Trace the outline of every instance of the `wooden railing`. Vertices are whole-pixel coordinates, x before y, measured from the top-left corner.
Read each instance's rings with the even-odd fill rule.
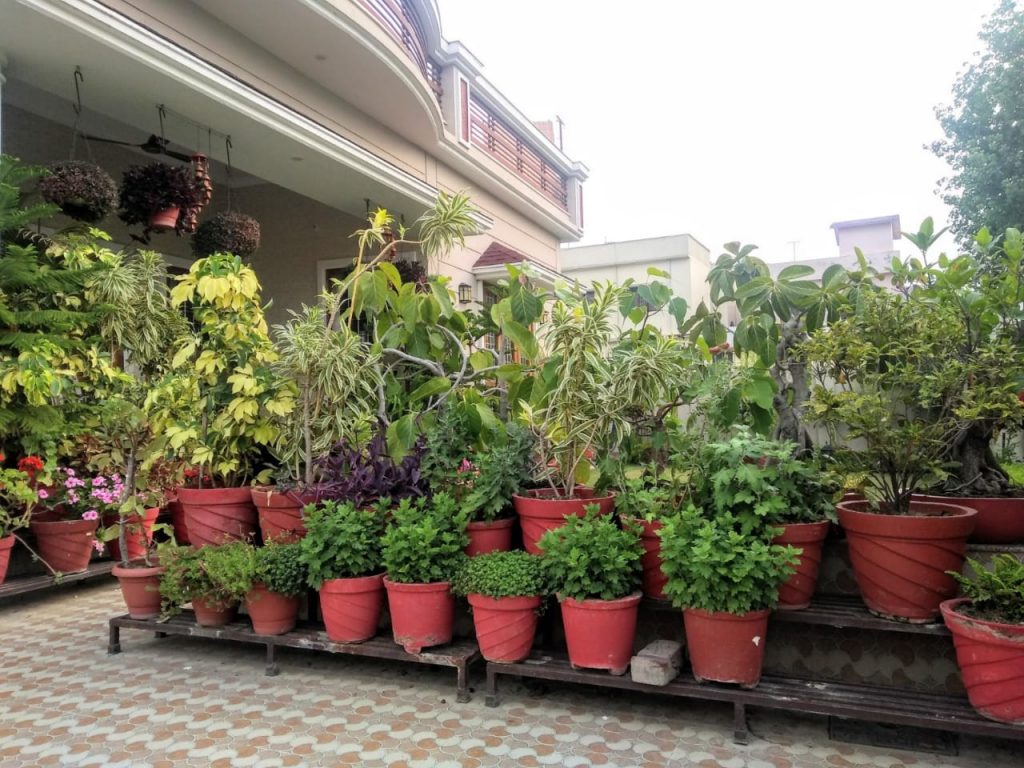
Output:
[[[414,4],[407,0],[359,0],[360,4],[377,20],[392,39],[403,47],[423,74],[439,102],[442,95],[440,66],[430,57],[424,25]]]
[[[491,154],[498,162],[521,177],[530,185],[564,209],[568,210],[568,197],[567,178],[543,158],[528,141],[519,135],[484,104],[475,98],[470,98],[470,141],[472,145]]]

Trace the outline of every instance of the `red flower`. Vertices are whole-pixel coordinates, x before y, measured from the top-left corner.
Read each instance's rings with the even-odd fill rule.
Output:
[[[37,456],[28,456],[19,460],[17,467],[28,476],[30,480],[34,479],[37,473],[42,471],[44,467],[43,461]]]

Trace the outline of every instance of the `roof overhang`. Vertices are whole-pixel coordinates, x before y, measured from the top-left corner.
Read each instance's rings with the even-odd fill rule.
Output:
[[[552,287],[557,283],[574,284],[574,280],[553,269],[524,258],[521,262],[498,264],[472,268],[472,274],[477,278],[484,281],[496,281],[510,276],[506,266],[510,265],[523,270],[531,277],[546,286]]]

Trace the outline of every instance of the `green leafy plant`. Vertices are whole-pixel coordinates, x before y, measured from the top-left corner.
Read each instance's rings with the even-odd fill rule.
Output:
[[[34,506],[38,500],[38,494],[33,481],[28,473],[20,469],[0,468],[0,540],[19,530],[28,527]],[[4,457],[0,452],[0,463]]]
[[[448,494],[440,493],[431,499],[405,500],[393,511],[393,518],[383,538],[383,561],[390,581],[401,583],[430,583],[451,581],[465,558],[464,551],[469,542],[465,530],[469,515]]]
[[[256,549],[247,541],[234,541],[215,546],[207,546],[200,549],[202,567],[220,599],[231,603],[241,601],[251,589],[255,580],[256,570]]]
[[[994,555],[990,569],[975,560],[968,559],[967,564],[972,572],[972,576],[965,576],[957,572],[948,572],[960,584],[963,594],[972,601],[969,609],[958,609],[985,620],[1009,624],[1024,624],[1024,562],[1010,553]]]
[[[328,579],[361,577],[379,573],[382,569],[381,551],[383,526],[381,513],[372,510],[358,509],[352,503],[328,501],[320,504],[307,506],[303,513],[307,533],[300,543],[301,561],[307,571],[307,583],[318,590]]]
[[[225,608],[238,601],[237,589],[225,590],[211,578],[207,568],[207,561],[215,547],[206,547],[198,549],[192,547],[168,546],[161,551],[160,564],[163,569],[160,585],[160,591],[162,598],[162,612],[164,616],[170,616],[180,612],[182,606],[196,598],[205,600],[216,606]]]
[[[640,559],[644,551],[638,531],[630,525],[620,529],[610,517],[600,515],[597,505],[588,505],[586,515],[582,517],[568,517],[564,526],[545,534],[537,544],[543,553],[543,562],[550,584],[560,599],[569,598],[579,601],[589,599],[613,600],[628,596],[638,589],[642,570]]]
[[[304,592],[307,586],[308,576],[303,556],[301,542],[287,543],[268,542],[263,546],[255,549],[254,556],[253,583],[264,583],[268,591],[287,596],[297,596]]]
[[[452,590],[457,595],[463,596],[477,594],[493,598],[540,596],[547,594],[547,584],[542,558],[523,551],[489,553],[465,559],[452,582]]]
[[[515,423],[506,426],[506,440],[475,456],[472,463],[476,473],[471,478],[471,487],[464,500],[465,509],[475,520],[492,521],[509,514],[513,495],[518,494],[531,476],[534,462],[533,455],[535,440],[532,434]]]
[[[678,511],[682,496],[682,487],[671,474],[659,474],[655,468],[650,468],[639,476],[628,478],[621,482],[615,496],[615,510],[621,518],[632,519],[659,520]]]

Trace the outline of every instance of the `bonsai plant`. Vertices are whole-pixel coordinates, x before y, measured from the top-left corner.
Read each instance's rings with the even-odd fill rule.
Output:
[[[248,260],[260,247],[261,231],[259,221],[247,215],[238,212],[228,211],[219,213],[199,224],[192,238],[192,250],[196,258],[203,258],[216,253],[230,253],[244,260]]]
[[[575,668],[607,669],[614,675],[624,674],[632,654],[640,597],[641,561],[643,550],[637,527],[630,526],[620,529],[611,517],[601,512],[597,504],[589,504],[583,517],[567,517],[563,526],[544,534],[539,543],[547,578],[560,603],[570,663]]]
[[[252,549],[253,565],[252,583],[245,595],[245,603],[252,622],[254,631],[258,634],[274,635],[283,634],[293,629],[297,621],[300,595],[306,590],[307,574],[299,542],[280,543],[269,541],[264,546]]]
[[[184,605],[191,602],[197,623],[207,627],[225,626],[234,619],[238,603],[247,590],[252,571],[245,571],[245,566],[237,567],[243,557],[247,557],[241,548],[230,549],[226,555],[218,555],[219,547],[212,546],[199,549],[192,547],[169,546],[162,549],[160,560],[163,571],[160,582],[160,593],[162,597],[162,612],[164,616],[171,616],[179,612]],[[227,578],[225,574],[232,571],[241,572],[241,576]],[[214,571],[219,574],[216,581],[211,574],[211,559]]]
[[[942,602],[941,608],[944,621],[953,636],[959,666],[970,703],[983,716],[997,721],[1020,725],[1024,723],[1024,563],[1013,555],[1005,553],[994,556],[988,569],[981,563],[969,559],[970,577],[965,577],[955,571],[950,574],[961,585],[963,597]]]
[[[39,188],[43,199],[56,206],[70,218],[90,224],[98,223],[118,206],[118,190],[115,182],[105,170],[90,162],[69,160],[50,165],[47,174],[40,179]]]
[[[159,162],[143,166],[131,166],[124,172],[121,185],[119,218],[128,225],[144,224],[146,233],[152,230],[163,231],[174,229],[179,235],[183,230],[183,214],[200,202],[200,192],[190,169],[185,166],[174,166]]]
[[[335,643],[357,643],[370,639],[376,634],[384,598],[384,576],[381,557],[382,516],[372,510],[360,509],[349,502],[326,501],[316,505],[307,506],[305,510],[306,534],[300,543],[301,559],[307,570],[307,584],[319,591],[321,611],[328,636]]]
[[[0,468],[0,584],[4,582],[8,569],[11,550],[16,540],[16,532],[27,527],[31,519],[33,508],[38,496],[32,477],[23,469]],[[0,467],[7,458],[0,452]]]
[[[461,564],[468,538],[465,532],[467,515],[448,494],[440,493],[431,499],[405,500],[393,511],[393,518],[383,537],[382,554],[387,575],[384,580],[388,595],[394,639],[408,653],[418,654],[424,647],[448,644],[452,639],[454,616],[454,600],[451,590],[451,581]]]
[[[467,558],[451,583],[455,595],[466,596],[472,609],[477,640],[484,658],[490,661],[505,663],[519,662],[529,656],[536,633],[539,612],[543,598],[547,593],[543,563],[541,558],[522,551],[494,551]]]
[[[967,387],[974,366],[963,364],[951,348],[958,343],[947,331],[957,321],[955,308],[912,294],[906,296],[882,290],[862,293],[858,310],[813,336],[804,348],[817,380],[811,398],[811,417],[828,427],[836,444],[841,433],[847,444],[859,440],[863,449],[843,448],[835,451],[841,467],[864,478],[866,501],[841,501],[838,506],[839,521],[847,535],[855,576],[868,609],[882,616],[917,622],[932,622],[939,614],[939,603],[955,594],[956,582],[946,572],[962,568],[967,539],[975,524],[976,512],[967,508],[912,498],[917,489],[938,483],[946,476],[945,461],[948,441],[969,425],[969,416],[944,394]]]

